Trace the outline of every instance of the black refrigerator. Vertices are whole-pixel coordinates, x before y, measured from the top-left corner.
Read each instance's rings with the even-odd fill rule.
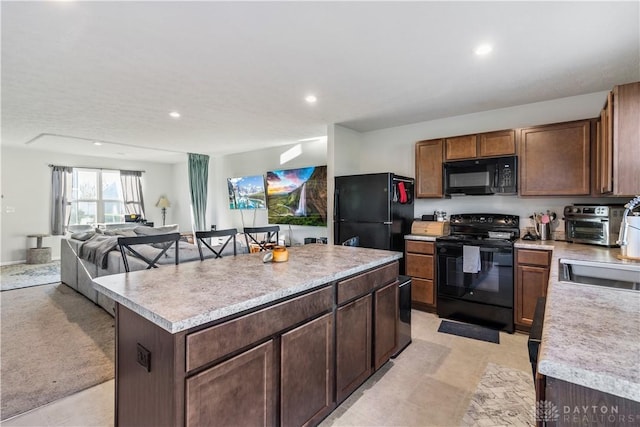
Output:
[[[410,234],[411,226],[414,216],[414,179],[389,173],[376,173],[335,177],[334,204],[334,244],[340,244],[357,236],[357,246],[371,248],[390,250],[404,252],[404,235]],[[404,273],[403,259],[400,268],[400,274]]]

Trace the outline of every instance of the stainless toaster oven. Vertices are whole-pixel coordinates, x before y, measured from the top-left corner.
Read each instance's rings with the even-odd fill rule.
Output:
[[[566,241],[570,242],[591,244],[612,247],[617,246],[618,235],[624,210],[624,206],[620,205],[573,205],[564,207],[565,233]]]

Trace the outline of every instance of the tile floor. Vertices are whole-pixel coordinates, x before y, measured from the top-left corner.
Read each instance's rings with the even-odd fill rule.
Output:
[[[527,349],[527,335],[500,333],[500,345],[436,332],[441,320],[435,315],[413,310],[412,315],[412,344],[375,374],[326,419],[322,422],[321,427],[338,426],[460,426],[471,398],[489,362],[530,373]],[[110,381],[3,422],[1,426],[108,426],[113,424],[114,381]]]

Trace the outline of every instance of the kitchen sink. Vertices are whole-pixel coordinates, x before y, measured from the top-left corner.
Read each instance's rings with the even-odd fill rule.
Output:
[[[560,259],[560,279],[566,281],[603,286],[614,288],[640,291],[640,265],[612,263],[580,260],[564,259]]]

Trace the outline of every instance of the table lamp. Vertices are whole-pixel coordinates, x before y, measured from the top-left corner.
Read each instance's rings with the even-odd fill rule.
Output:
[[[166,215],[166,209],[171,206],[170,202],[166,196],[161,196],[155,206],[161,208],[162,214],[162,220],[163,226],[165,225]]]

